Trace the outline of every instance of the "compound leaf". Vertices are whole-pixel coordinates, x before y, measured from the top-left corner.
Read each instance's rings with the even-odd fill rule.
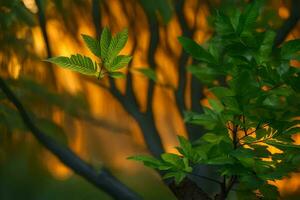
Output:
[[[95,39],[90,36],[83,34],[82,33],[82,37],[86,45],[89,49],[95,56],[100,57],[101,55],[101,50],[100,43],[99,41]]]
[[[106,60],[107,55],[108,51],[111,41],[111,36],[112,38],[110,30],[106,27],[105,27],[102,32],[100,40],[101,57],[104,60]]]
[[[111,64],[110,65],[110,69],[114,71],[115,70],[117,70],[123,68],[125,66],[131,61],[132,57],[133,56],[125,55],[120,55],[116,57],[115,57]]]
[[[110,43],[108,47],[107,54],[104,56],[106,56],[108,61],[112,61],[119,53],[122,50],[126,43],[128,38],[128,31],[129,30],[125,29],[124,30],[118,33],[112,38]]]
[[[62,56],[50,58],[45,61],[47,61],[65,68],[87,75],[93,75],[97,76],[97,64],[92,62],[91,58],[85,56],[79,55],[81,54],[77,54],[75,55],[71,55],[71,58]]]

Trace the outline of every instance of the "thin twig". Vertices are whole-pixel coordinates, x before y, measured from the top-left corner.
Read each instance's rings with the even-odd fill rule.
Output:
[[[261,127],[259,127],[261,123],[258,123],[257,128],[256,126],[255,130],[240,138],[238,141],[239,142],[246,137],[251,135],[257,131],[264,128],[270,124],[271,123],[268,123],[264,125]]]

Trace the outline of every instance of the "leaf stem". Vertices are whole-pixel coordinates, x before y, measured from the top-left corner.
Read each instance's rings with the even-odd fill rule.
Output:
[[[103,67],[103,64],[101,63],[99,63],[100,67],[100,71],[98,76],[97,79],[99,80]]]

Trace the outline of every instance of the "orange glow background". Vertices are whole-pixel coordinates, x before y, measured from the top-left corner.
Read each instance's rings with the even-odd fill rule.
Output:
[[[158,176],[152,171],[135,162],[126,160],[128,156],[148,153],[140,129],[132,117],[126,113],[116,99],[111,95],[107,89],[108,84],[107,80],[100,80],[100,84],[96,81],[65,69],[45,64],[41,60],[47,57],[47,53],[40,26],[36,26],[30,29],[33,37],[32,41],[34,52],[41,58],[36,60],[27,60],[22,62],[15,57],[11,57],[8,62],[7,73],[11,78],[16,79],[24,75],[30,74],[39,82],[47,83],[59,93],[68,93],[74,95],[81,93],[86,98],[91,116],[106,125],[102,126],[85,118],[79,119],[70,117],[62,109],[52,108],[51,113],[53,121],[62,126],[67,134],[69,147],[82,158],[91,163],[95,168],[100,167],[104,164],[110,168],[118,174],[126,174],[126,176],[137,176],[144,173],[152,177],[159,184],[163,185]],[[176,152],[174,148],[177,144],[176,135],[186,135],[185,125],[177,109],[173,90],[177,87],[178,77],[178,59],[182,50],[177,39],[182,33],[177,16],[174,14],[168,24],[161,23],[159,29],[160,40],[155,54],[156,68],[159,85],[155,86],[153,107],[156,125],[160,133],[165,150],[169,152]],[[130,67],[137,68],[149,66],[147,59],[150,35],[146,14],[139,3],[134,0],[109,0],[106,7],[101,6],[101,25],[109,27],[115,33],[128,26],[129,31],[129,40],[121,54],[133,54],[133,60]],[[90,12],[92,8],[91,1],[86,1],[82,7],[77,7],[71,3],[72,14],[70,18],[74,24],[74,30],[67,29],[60,15],[50,0],[45,10],[47,21],[46,26],[51,50],[53,55],[68,56],[75,53],[80,53],[91,56],[88,50],[84,46],[80,34],[96,35],[92,17]],[[202,2],[200,7],[197,0],[186,0],[184,6],[185,17],[189,27],[195,29],[194,39],[199,43],[203,43],[210,38],[212,31],[207,22],[207,18],[210,14],[207,4]],[[45,168],[47,168],[56,179],[63,181],[71,177],[74,174],[45,149],[39,155]],[[141,110],[145,110],[148,81],[144,76],[133,72],[133,85]],[[291,177],[275,182],[283,196],[299,192],[300,188],[300,174],[294,173]],[[283,20],[288,18],[290,13],[284,1],[273,1],[269,6],[276,11],[277,15]],[[37,10],[34,0],[23,0],[26,7],[36,14]],[[20,139],[15,132],[16,140],[23,140],[30,143],[35,143],[35,139],[28,133]],[[287,39],[299,38],[300,34],[300,23],[290,34]],[[122,92],[125,88],[125,80],[117,80],[117,86]],[[19,33],[21,37],[26,37],[25,31]],[[189,108],[190,99],[186,97],[186,102]],[[300,136],[294,139],[300,144]],[[205,98],[202,103],[207,104]]]

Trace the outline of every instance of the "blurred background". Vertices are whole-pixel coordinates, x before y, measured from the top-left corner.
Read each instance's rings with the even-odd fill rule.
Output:
[[[31,0],[0,0],[0,75],[5,79],[24,105],[40,129],[60,143],[69,147],[98,171],[103,166],[108,167],[117,178],[147,199],[174,199],[174,197],[155,172],[133,161],[125,160],[128,156],[148,153],[140,126],[135,118],[128,113],[121,102],[111,92],[108,79],[97,80],[42,62],[46,58],[59,55],[66,56],[77,53],[92,56],[84,46],[81,33],[97,37],[105,25],[115,33],[127,27],[129,31],[129,39],[122,53],[133,55],[133,59],[128,68],[123,70],[131,74],[129,78],[115,81],[116,86],[121,93],[125,93],[126,85],[131,84],[133,93],[137,100],[137,104],[141,113],[147,109],[147,97],[150,81],[134,69],[150,67],[156,71],[157,81],[153,88],[153,100],[150,105],[153,109],[154,123],[159,133],[165,150],[169,152],[175,152],[174,148],[177,144],[176,135],[187,135],[187,128],[183,122],[180,104],[180,97],[187,109],[197,110],[200,104],[205,104],[206,89],[197,82],[184,69],[191,62],[183,52],[177,39],[181,35],[189,36],[201,44],[208,40],[214,33],[211,23],[215,9],[229,10],[234,7],[243,7],[248,1],[238,0]],[[0,200],[25,199],[55,199],[59,200],[68,199],[78,200],[107,199],[111,198],[75,174],[61,163],[39,143],[24,126],[15,108],[5,100],[4,94],[0,92]],[[299,21],[300,9],[299,2],[286,0],[268,0],[265,5],[261,19],[261,24],[277,30],[283,28],[286,21],[293,22],[287,32],[286,40],[300,37],[300,25]],[[300,195],[300,174],[293,174],[288,178],[275,182],[284,199],[297,199]],[[199,137],[195,131],[190,137]],[[181,89],[181,98],[177,93]]]

